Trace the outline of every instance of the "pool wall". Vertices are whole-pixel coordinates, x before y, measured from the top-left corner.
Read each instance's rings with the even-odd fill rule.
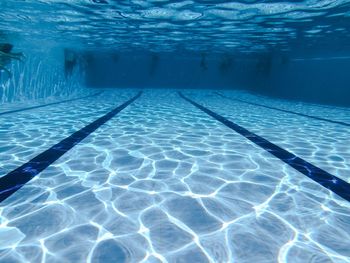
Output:
[[[292,59],[287,63],[282,65],[277,62],[273,63],[270,74],[267,78],[261,78],[259,83],[250,88],[257,92],[276,97],[281,97],[289,99],[295,99],[303,101],[309,101],[318,103],[331,104],[350,106],[350,88],[349,90],[350,76],[349,72],[350,64],[350,55],[339,54],[339,55],[316,56],[300,58],[298,57]]]
[[[180,54],[159,54],[155,55],[151,53],[113,53],[96,53],[91,55],[87,67],[86,82],[89,87],[152,88],[173,88],[244,89],[270,96],[319,103],[350,106],[350,92],[348,88],[350,81],[350,75],[348,70],[350,66],[350,55],[338,52],[334,52],[321,56],[320,53],[286,55],[282,53],[272,52],[268,53],[258,53],[245,56],[232,54],[206,54],[203,64],[203,53]]]
[[[322,56],[316,53],[307,56],[300,54],[293,54],[288,57],[280,53],[263,53],[244,56],[231,54],[205,54],[203,60],[203,53],[174,54],[166,53],[157,54],[144,52],[140,53],[105,53],[101,52],[87,53],[83,51],[79,54],[82,58],[84,70],[78,65],[69,77],[65,76],[65,66],[64,51],[61,47],[31,52],[30,50],[24,51],[25,57],[23,62],[13,62],[8,66],[13,75],[10,79],[4,71],[0,75],[0,102],[5,103],[62,97],[72,97],[87,94],[91,91],[84,86],[96,88],[106,87],[123,88],[179,88],[240,89],[246,89],[261,94],[272,96],[311,102],[346,106],[350,106],[350,92],[348,88],[350,81],[350,75],[348,71],[350,67],[350,55],[343,53],[332,53]]]
[[[1,72],[0,77],[0,103],[7,103],[29,101],[40,99],[44,99],[52,97],[72,97],[87,92],[83,87],[81,80],[81,73],[76,69],[70,77],[66,78],[64,72],[64,66],[63,49],[49,49],[45,50],[31,52],[30,50],[24,51],[23,52],[25,56],[24,61],[14,61],[7,66],[12,73],[12,77],[9,77],[6,72]],[[22,51],[23,50],[15,50],[14,52]]]

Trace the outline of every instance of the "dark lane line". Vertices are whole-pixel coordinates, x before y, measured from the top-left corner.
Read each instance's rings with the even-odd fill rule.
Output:
[[[286,101],[296,103],[302,103],[302,106],[313,106],[321,108],[325,108],[334,110],[343,111],[350,111],[350,108],[346,106],[329,105],[323,104],[319,104],[306,101],[302,102],[302,101],[299,102],[295,99],[290,100],[283,98],[276,98],[283,101],[282,102]],[[259,97],[263,99],[267,99],[267,97],[263,95],[257,94],[253,92],[250,94],[256,97]]]
[[[187,101],[207,114],[223,124],[246,138],[252,142],[259,146],[279,159],[316,182],[328,189],[334,193],[340,196],[350,202],[350,184],[339,178],[327,172],[304,160],[290,152],[255,134],[233,122],[218,114],[210,110],[190,99],[186,97],[181,93],[179,92],[180,97]]]
[[[237,101],[239,102],[262,107],[279,111],[296,115],[304,117],[311,118],[317,120],[324,121],[332,123],[350,127],[350,124],[345,122],[340,121],[336,121],[328,119],[310,115],[305,114],[287,110],[282,109],[274,107],[261,104],[247,101],[235,98],[228,97],[217,92],[215,92],[213,93],[223,98],[230,100]]]
[[[330,106],[321,104],[317,104],[308,102],[302,102],[308,106],[312,106],[316,107],[329,109],[341,111],[350,111],[350,108],[349,108],[345,106]]]
[[[78,100],[95,96],[97,96],[103,93],[103,91],[99,92],[97,92],[97,93],[85,96],[72,99],[65,100],[51,103],[42,105],[35,106],[19,109],[8,111],[0,113],[0,116],[3,115],[19,112],[29,110],[45,107],[53,105],[55,105],[59,104],[73,101]]]
[[[79,143],[98,128],[109,120],[141,96],[142,92],[139,92],[137,95],[91,123],[71,135],[35,157],[26,163],[0,178],[0,203],[21,188],[25,184],[57,160],[68,151]]]

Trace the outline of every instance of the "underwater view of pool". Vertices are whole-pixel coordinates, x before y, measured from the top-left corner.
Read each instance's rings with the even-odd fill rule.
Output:
[[[344,0],[253,1],[197,1],[31,0],[5,0],[0,2],[0,263],[38,262],[61,263],[99,262],[240,263],[304,262],[327,263],[350,262],[350,1]]]

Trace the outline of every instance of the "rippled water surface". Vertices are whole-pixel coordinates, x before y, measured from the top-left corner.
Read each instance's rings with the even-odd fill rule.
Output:
[[[35,262],[62,263],[98,262],[241,263],[299,262],[334,263],[350,262],[350,108],[330,105],[350,105],[347,86],[349,78],[346,70],[350,64],[350,0],[242,0],[238,1],[190,0],[177,1],[159,0],[0,0],[0,229],[0,263]],[[284,98],[267,97],[262,94]]]
[[[302,42],[308,42],[301,47],[313,47],[321,44],[331,45],[335,42],[343,46],[349,47],[350,38],[349,25],[350,16],[348,0],[319,0],[275,1],[271,0],[261,1],[248,0],[234,1],[146,1],[140,0],[126,1],[104,0],[42,0],[38,1],[30,0],[7,0],[0,3],[0,28],[11,34],[21,35],[20,39],[30,40],[35,49],[55,43],[60,43],[67,46],[79,46],[95,48],[112,48],[120,50],[130,49],[157,50],[165,51],[178,50],[210,50],[216,52],[235,50],[237,52],[252,52],[275,48],[282,51],[288,51],[295,45]]]
[[[98,129],[1,204],[0,262],[237,262],[350,262],[350,203],[336,195],[212,118],[181,98],[175,90],[145,90],[140,98]],[[349,182],[350,150],[343,145],[350,128],[266,109],[256,106],[244,106],[232,100],[223,101],[213,90],[201,91],[186,90],[183,94],[317,166]],[[1,120],[0,146],[6,154],[1,156],[1,174],[5,174],[112,109],[137,93],[137,90],[108,90],[88,102],[84,99],[57,106],[16,113]],[[349,122],[347,109],[337,108],[328,109],[315,105],[283,101],[289,110],[337,118]],[[220,91],[221,95],[253,102],[258,99],[255,95],[236,91]],[[280,101],[259,98],[260,103],[281,108]]]

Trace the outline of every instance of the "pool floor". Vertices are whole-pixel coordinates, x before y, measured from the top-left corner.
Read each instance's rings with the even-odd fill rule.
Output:
[[[308,104],[262,97],[240,91],[147,89],[137,98],[137,89],[107,89],[95,96],[31,109],[16,108],[0,116],[0,194],[3,198],[0,208],[0,262],[246,262],[350,262],[350,212],[349,193],[350,149],[349,145],[350,117],[349,109]],[[308,164],[304,167],[294,166],[269,148],[254,141],[252,133]],[[304,172],[311,164],[333,180],[325,182]],[[243,135],[231,128],[229,122],[250,132]],[[216,114],[217,119],[190,102],[194,102]],[[124,108],[117,107],[128,101]],[[12,183],[22,181],[23,186]],[[223,123],[217,120],[224,117]]]

